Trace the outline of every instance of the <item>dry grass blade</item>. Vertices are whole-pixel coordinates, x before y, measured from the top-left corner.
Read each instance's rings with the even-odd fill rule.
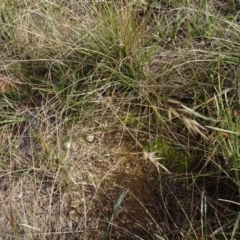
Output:
[[[172,114],[173,115],[178,118],[181,119],[181,117],[176,110],[170,107],[169,106],[168,113],[168,117],[171,122],[172,118]]]
[[[171,174],[171,173],[166,167],[161,164],[160,164],[158,160],[162,159],[164,159],[159,157],[158,159],[155,155],[155,152],[148,152],[144,150],[143,152],[144,158],[145,160],[149,160],[150,162],[154,164],[154,165],[157,169],[157,170],[160,174],[160,168],[162,169],[169,174]]]
[[[204,127],[194,120],[183,117],[182,116],[182,120],[187,129],[188,129],[189,133],[194,135],[198,134],[204,138],[204,139],[208,140],[208,139],[202,131],[203,130],[207,130]]]

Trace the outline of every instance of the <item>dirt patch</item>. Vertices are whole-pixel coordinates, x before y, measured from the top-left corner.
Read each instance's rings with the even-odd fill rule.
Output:
[[[120,131],[96,130],[90,127],[76,126],[66,132],[54,132],[46,128],[52,126],[51,119],[46,118],[44,121],[34,116],[41,110],[35,108],[31,113],[26,115],[26,124],[19,129],[19,134],[8,138],[8,132],[2,133],[15,155],[9,155],[10,165],[6,167],[6,173],[2,172],[1,176],[0,209],[3,214],[0,218],[0,232],[5,239],[13,239],[13,236],[22,237],[28,239],[54,239],[58,240],[73,239],[152,239],[151,235],[157,232],[159,221],[154,199],[154,193],[157,187],[157,172],[156,167],[144,158],[142,150],[137,146],[135,141],[130,137],[128,132]],[[115,207],[123,193],[127,193],[117,208]],[[11,150],[5,149],[5,156]],[[36,137],[40,132],[42,137]],[[57,139],[57,134],[63,134]],[[55,140],[61,139],[61,143]]]
[[[95,191],[92,199],[92,203],[88,213],[88,224],[96,229],[87,233],[88,239],[101,239],[109,226],[110,230],[106,239],[150,239],[151,232],[156,230],[152,225],[153,221],[157,221],[158,217],[153,198],[157,182],[154,176],[157,170],[144,159],[142,152],[138,152],[137,147],[128,147],[133,144],[130,138],[125,137],[123,133],[116,132],[105,133],[94,142],[88,144],[99,148],[95,145],[100,145],[102,150],[104,149],[105,155],[104,159],[95,160],[87,166],[88,172],[91,177]],[[126,191],[128,192],[115,213],[113,208],[119,200],[121,194]],[[112,215],[114,220],[109,222]],[[81,213],[81,208],[76,211]],[[93,219],[90,224],[89,219]]]
[[[201,235],[203,218],[203,204],[207,202],[207,214],[213,218],[208,223],[209,228],[216,229],[222,228],[215,220],[214,215],[228,223],[227,216],[235,220],[236,204],[231,205],[227,202],[219,202],[219,199],[229,199],[233,202],[237,197],[238,190],[232,181],[228,182],[224,179],[207,176],[203,179],[195,180],[194,172],[190,175],[161,174],[161,182],[155,165],[144,158],[142,150],[130,136],[129,132],[103,129],[80,126],[76,126],[64,133],[60,138],[63,142],[56,141],[56,134],[49,135],[50,130],[44,131],[48,126],[52,126],[50,119],[39,125],[39,119],[32,114],[28,114],[25,121],[31,121],[22,128],[21,134],[10,137],[8,132],[1,132],[6,146],[1,153],[2,159],[10,159],[10,164],[2,165],[0,192],[0,210],[2,214],[0,218],[0,232],[4,239],[12,239],[16,236],[20,238],[48,240],[82,239],[86,240],[105,239],[165,239],[182,239],[182,236],[187,236],[191,239],[196,239],[197,234]],[[41,139],[36,137],[41,131]],[[195,170],[198,176],[199,170]],[[189,179],[187,185],[185,179]],[[181,177],[185,180],[181,182]],[[218,234],[222,233],[214,231]]]
[[[157,220],[156,210],[154,204],[153,197],[157,182],[154,178],[149,165],[145,162],[140,154],[132,155],[124,144],[120,147],[128,154],[124,156],[119,157],[120,164],[112,173],[106,181],[102,185],[102,189],[105,194],[100,194],[104,212],[109,218],[113,212],[113,208],[120,196],[122,192],[128,190],[128,192],[119,209],[116,211],[114,219],[111,226],[110,239],[124,239],[128,238],[135,239],[140,239],[140,236],[147,240],[147,231],[152,231],[151,227],[152,219]]]

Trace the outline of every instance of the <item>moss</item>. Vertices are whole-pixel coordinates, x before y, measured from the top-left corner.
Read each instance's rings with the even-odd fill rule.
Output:
[[[166,141],[167,140],[161,137],[159,137],[150,145],[149,150],[155,152],[157,157],[161,157],[161,163],[173,172],[182,173],[182,172],[186,172],[189,168],[191,166],[194,164],[196,158],[187,151],[182,148],[172,144]]]
[[[123,122],[124,122],[126,126],[128,126],[138,122],[139,118],[138,113],[137,111],[131,111],[133,112],[129,112],[125,114],[123,118]]]

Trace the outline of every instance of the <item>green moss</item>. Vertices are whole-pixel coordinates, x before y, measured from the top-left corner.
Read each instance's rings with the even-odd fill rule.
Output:
[[[127,127],[128,126],[131,125],[137,122],[138,122],[139,116],[138,117],[138,112],[136,111],[131,111],[133,112],[129,112],[124,115],[123,120],[123,121]]]
[[[172,144],[166,141],[166,139],[160,137],[150,145],[149,150],[156,153],[156,156],[159,157],[164,158],[160,160],[162,164],[172,171],[175,172],[179,173],[186,172],[189,168],[194,163],[196,158],[187,151],[180,147],[175,146]]]

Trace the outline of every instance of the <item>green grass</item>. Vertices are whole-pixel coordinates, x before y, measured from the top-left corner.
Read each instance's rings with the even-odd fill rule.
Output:
[[[0,105],[0,155],[1,201],[0,239],[96,239],[121,236],[134,239],[186,239],[237,239],[240,235],[239,223],[240,185],[239,119],[240,107],[240,82],[239,5],[236,1],[227,1],[221,5],[218,1],[145,1],[56,1],[40,0],[11,2],[3,0],[0,4]],[[151,179],[153,186],[152,196],[155,200],[155,212],[151,212],[148,207],[139,201],[144,210],[149,224],[136,221],[136,228],[115,223],[124,206],[114,210],[110,216],[105,211],[104,198],[113,203],[121,198],[121,205],[130,198],[123,186],[121,191],[126,193],[123,198],[111,194],[105,189],[108,177],[120,163],[123,156],[130,160],[133,155],[149,167],[144,173],[146,179]],[[93,143],[85,141],[90,133],[94,135]],[[139,164],[130,164],[133,174]],[[99,197],[99,191],[104,191],[106,198]],[[122,144],[129,147],[120,151]],[[125,166],[118,171],[124,171]]]

